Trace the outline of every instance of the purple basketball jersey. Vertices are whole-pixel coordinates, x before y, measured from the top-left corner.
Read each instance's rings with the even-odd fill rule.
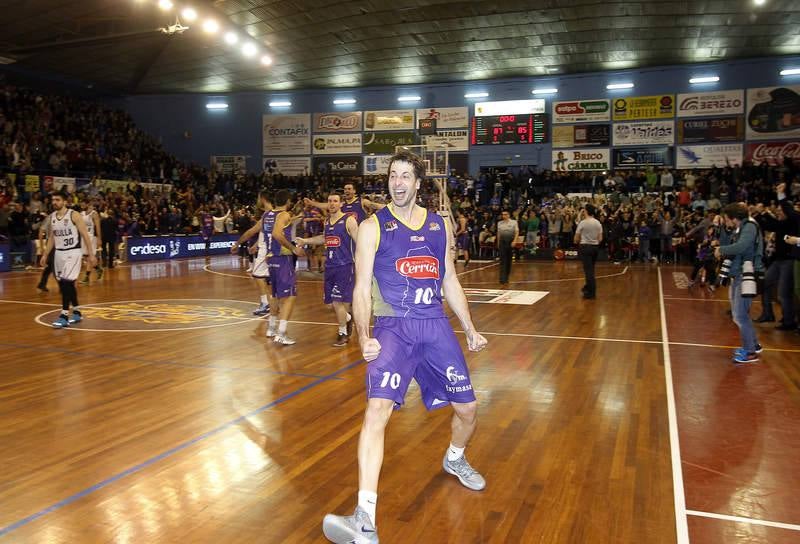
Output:
[[[447,235],[444,220],[439,216],[426,211],[426,219],[416,228],[411,228],[395,217],[388,206],[373,214],[379,228],[379,239],[373,270],[373,312],[375,316],[403,317],[426,319],[444,317],[441,291],[447,255]]]
[[[272,235],[276,219],[280,211],[271,210],[262,216],[262,230],[268,254],[275,256],[280,255],[291,255],[290,251],[282,246]],[[284,236],[287,240],[291,240],[291,223],[284,228]]]
[[[326,260],[327,266],[337,266],[350,265],[354,263],[353,254],[354,241],[347,230],[346,226],[346,222],[349,216],[345,215],[331,225],[330,220],[326,220],[324,232],[325,236],[326,256]]]
[[[209,238],[213,233],[214,227],[213,216],[208,213],[202,213],[202,227],[201,234],[203,238]]]
[[[360,197],[357,197],[352,203],[343,203],[341,210],[345,215],[353,215],[357,223],[361,223],[367,216],[367,214],[363,207]]]

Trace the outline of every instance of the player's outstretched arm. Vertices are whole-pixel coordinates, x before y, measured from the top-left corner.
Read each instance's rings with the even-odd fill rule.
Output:
[[[487,340],[476,330],[471,317],[466,297],[458,279],[455,269],[455,261],[452,255],[448,255],[449,259],[445,259],[445,273],[443,283],[443,294],[448,304],[459,320],[467,338],[468,347],[470,351],[480,351],[486,346]],[[452,235],[449,226],[446,226],[448,247],[448,252],[452,251],[453,244]]]
[[[374,263],[378,239],[378,225],[376,220],[368,219],[359,226],[357,239],[355,260],[356,278],[353,293],[353,316],[364,359],[369,362],[377,358],[380,352],[381,346],[377,339],[370,336],[370,322],[372,301],[371,296]]]
[[[231,248],[231,253],[235,254],[244,241],[249,239],[256,235],[260,231],[263,221],[259,220],[249,229],[241,235],[237,241]]]

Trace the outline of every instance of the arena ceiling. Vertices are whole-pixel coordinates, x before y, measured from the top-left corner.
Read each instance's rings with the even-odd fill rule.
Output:
[[[585,0],[495,0],[467,1],[437,0],[174,0],[171,11],[160,10],[157,0],[0,0],[3,31],[0,35],[0,63],[11,63],[38,73],[58,74],[121,93],[220,92],[424,83],[585,72],[716,61],[800,53],[800,2],[796,0],[765,0],[762,6],[751,0],[641,1]],[[192,6],[201,16],[192,23],[181,16],[181,24],[191,28],[181,33],[167,34],[158,29],[174,25],[183,7]],[[201,23],[211,15],[222,25],[217,34],[204,33]],[[240,50],[244,38],[252,39],[260,51],[247,59]],[[236,47],[226,44],[222,35],[232,28],[241,37]],[[258,62],[266,53],[273,61],[269,67]]]

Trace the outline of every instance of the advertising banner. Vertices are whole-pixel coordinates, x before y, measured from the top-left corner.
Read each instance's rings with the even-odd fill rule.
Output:
[[[675,100],[674,95],[655,95],[653,96],[627,97],[621,97],[613,100],[613,120],[628,120],[672,118],[675,114]]]
[[[600,99],[596,100],[566,101],[554,102],[552,106],[554,124],[586,122],[599,121],[610,121],[610,101],[606,99]]]
[[[800,164],[800,141],[779,141],[777,142],[755,143],[747,144],[745,160],[753,163],[759,165],[764,162],[772,166],[778,166],[784,164],[785,159],[789,159],[796,164]]]
[[[553,127],[553,139],[552,143],[554,148],[567,147],[590,147],[588,146],[607,147],[610,145],[610,132],[609,125],[601,124],[603,125],[585,125],[563,126]]]
[[[457,130],[437,130],[436,135],[427,136],[423,136],[423,141],[427,147],[436,147],[447,146],[449,152],[461,152],[468,151],[469,147],[469,129],[459,129]]]
[[[743,117],[739,116],[733,117],[711,118],[680,120],[677,127],[679,143],[714,142],[735,142],[744,140],[744,122]]]
[[[314,172],[324,175],[360,176],[363,171],[363,157],[360,155],[356,156],[320,157],[314,157],[313,162],[313,166]]]
[[[716,167],[721,168],[727,166],[741,165],[742,160],[743,148],[743,144],[713,144],[709,145],[678,146],[676,158],[676,168],[681,169],[709,168]]]
[[[247,171],[246,168],[246,156],[211,156],[211,168],[217,172],[224,175],[245,175]]]
[[[25,192],[36,192],[41,190],[41,183],[39,175],[24,175],[25,187]]]
[[[186,236],[150,236],[135,238],[127,238],[126,244],[127,260],[133,262],[138,261],[163,260],[201,256],[205,255],[206,248],[205,243],[199,235],[190,235]],[[229,254],[231,247],[238,241],[239,234],[231,234],[217,233],[212,236],[209,249],[209,254]]]
[[[316,134],[313,137],[313,154],[318,155],[347,154],[358,153],[362,153],[362,133],[355,134],[340,134],[336,135]]]
[[[76,189],[76,178],[70,177],[44,176],[44,186],[46,191],[50,192],[63,189],[70,193],[74,193]],[[26,176],[26,191],[28,191],[27,186],[28,176]],[[38,186],[35,190],[39,190]]]
[[[614,149],[614,169],[630,169],[654,166],[660,167],[672,165],[673,148],[668,146],[663,146],[659,147],[634,147],[622,149]]]
[[[365,112],[364,127],[364,131],[371,131],[414,130],[415,126],[414,110],[381,110],[379,111],[369,111]]]
[[[414,145],[416,142],[414,131],[406,131],[408,132],[386,133],[366,133],[363,137],[363,149],[364,153],[395,153],[396,146],[401,146]]]
[[[610,150],[607,148],[603,149],[568,149],[552,151],[552,170],[556,172],[589,171],[601,171],[608,170],[610,166]]]
[[[263,160],[263,171],[272,174],[280,174],[292,177],[309,175],[311,172],[311,161],[310,157],[265,157]]]
[[[679,94],[677,98],[677,117],[690,117],[720,115],[729,115],[742,114],[744,111],[744,90],[729,90]]]
[[[796,86],[788,86],[747,89],[747,95],[746,136],[748,140],[785,139],[800,139],[800,85]]]
[[[447,107],[445,108],[435,108],[417,109],[416,114],[417,120],[430,119],[436,119],[436,123],[437,129],[466,128],[469,126],[469,116],[467,107]]]
[[[630,123],[615,123],[613,126],[613,146],[640,145],[673,145],[675,141],[674,128],[674,123],[671,119],[670,121],[654,121]]]
[[[495,102],[480,102],[475,104],[475,117],[488,116],[497,116],[514,115],[537,114],[545,113],[545,99],[530,99],[528,100],[494,101]]]
[[[263,145],[263,156],[292,155],[308,155],[312,152],[310,147],[311,127],[311,114],[284,114],[282,115],[263,115],[262,119]]]
[[[388,175],[388,171],[392,154],[384,154],[382,155],[367,155],[363,157],[364,167],[363,174],[366,176],[373,176],[380,175],[384,176]]]
[[[11,270],[11,266],[10,245],[6,243],[0,243],[0,272],[7,272]]]
[[[313,132],[360,132],[362,127],[362,112],[358,111],[354,112],[341,112],[315,113],[313,116]]]

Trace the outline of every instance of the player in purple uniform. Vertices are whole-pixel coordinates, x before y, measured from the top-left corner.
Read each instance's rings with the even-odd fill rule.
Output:
[[[288,210],[290,205],[290,194],[286,189],[277,191],[274,200],[274,208],[264,216],[262,232],[266,243],[272,290],[272,297],[270,301],[270,315],[267,333],[267,337],[274,337],[274,342],[285,345],[294,345],[297,341],[286,334],[287,326],[294,306],[296,295],[295,257],[304,256],[304,249],[291,243],[292,215]],[[278,329],[274,328],[277,321]]]
[[[345,346],[349,342],[351,322],[350,308],[354,283],[354,265],[353,252],[358,226],[353,216],[342,213],[342,197],[337,193],[331,193],[328,197],[328,208],[329,216],[324,225],[324,234],[312,238],[298,239],[299,244],[319,245],[324,244],[326,249],[326,264],[324,276],[324,304],[332,304],[339,326],[337,338],[333,345],[337,347]]]
[[[367,217],[369,212],[373,212],[383,208],[385,204],[375,202],[365,197],[358,197],[356,193],[353,183],[346,183],[343,188],[343,195],[342,212],[347,215],[352,215],[359,225]],[[327,209],[327,203],[320,202],[305,198],[304,204],[314,206],[320,209]]]
[[[442,307],[442,292],[463,327],[471,352],[485,348],[486,339],[476,331],[449,250],[452,245],[452,234],[441,217],[416,205],[417,192],[425,175],[425,164],[414,154],[403,152],[393,156],[390,163],[388,185],[392,202],[360,225],[356,248],[356,281],[353,301],[354,319],[367,369],[367,405],[358,445],[359,481],[358,505],[353,516],[326,515],[323,524],[324,534],[331,542],[365,544],[378,542],[375,518],[378,482],[383,459],[385,429],[393,410],[401,405],[412,377],[418,382],[423,400],[428,409],[451,405],[454,411],[451,442],[443,460],[443,468],[471,490],[482,490],[486,481],[465,459],[464,450],[475,428],[477,406],[464,356]],[[371,312],[376,316],[373,337],[369,328]]]
[[[208,259],[211,240],[214,230],[214,217],[207,206],[203,206],[199,212],[200,218],[200,236],[205,244],[205,255]]]

